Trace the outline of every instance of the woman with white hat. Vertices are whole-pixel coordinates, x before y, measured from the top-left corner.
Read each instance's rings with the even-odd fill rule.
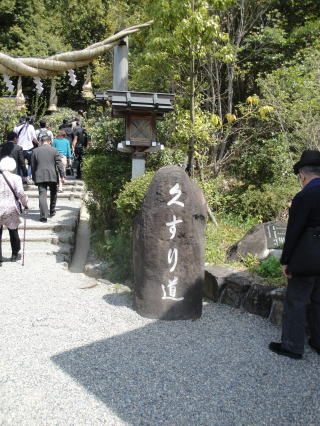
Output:
[[[8,228],[9,232],[12,252],[11,261],[16,261],[20,250],[20,240],[18,232],[18,227],[20,223],[20,201],[24,208],[28,208],[27,202],[28,198],[24,192],[21,177],[13,173],[12,173],[16,168],[16,163],[14,159],[9,157],[4,157],[0,162],[0,266],[2,266],[2,251],[1,246],[3,226],[4,225]]]

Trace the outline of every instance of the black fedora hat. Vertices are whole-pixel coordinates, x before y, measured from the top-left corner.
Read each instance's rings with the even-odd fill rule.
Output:
[[[300,159],[293,167],[295,175],[296,174],[298,174],[300,169],[305,166],[320,166],[320,151],[316,150],[304,150],[302,154]]]

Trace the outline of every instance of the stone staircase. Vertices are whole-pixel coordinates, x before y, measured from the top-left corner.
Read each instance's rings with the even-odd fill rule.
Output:
[[[25,262],[40,261],[42,256],[52,255],[56,256],[56,260],[70,262],[74,248],[75,241],[75,237],[85,190],[84,182],[68,176],[63,187],[63,192],[58,194],[56,210],[56,215],[45,223],[39,222],[39,212],[38,189],[36,185],[29,185],[24,189],[29,198],[29,210],[26,215],[25,254]],[[3,257],[8,259],[11,255],[11,249],[9,235],[5,227],[2,241],[3,245]],[[23,243],[24,229],[23,221],[19,227],[19,232],[21,243]],[[49,202],[49,189],[48,191],[48,204]],[[22,220],[24,220],[24,215],[22,215]]]

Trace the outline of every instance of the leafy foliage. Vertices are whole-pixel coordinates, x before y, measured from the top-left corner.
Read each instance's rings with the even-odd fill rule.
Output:
[[[57,134],[59,127],[63,122],[63,119],[71,119],[77,115],[77,112],[69,108],[58,108],[60,109],[52,114],[45,115],[41,117],[41,118],[45,120],[47,124],[47,126],[53,133],[55,135]]]
[[[271,256],[266,259],[262,261],[259,265],[253,268],[253,272],[255,272],[259,275],[265,278],[281,278],[282,276],[282,267],[279,261],[276,257],[272,256]]]
[[[228,248],[237,241],[242,238],[251,227],[256,224],[256,220],[252,219],[248,219],[245,221],[240,221],[239,218],[234,215],[219,214],[217,218],[219,225],[217,230],[212,223],[208,223],[206,227],[206,238],[205,257],[205,261],[211,264],[220,265],[226,265],[225,255]],[[233,266],[241,267],[240,263]]]
[[[18,122],[19,116],[22,114],[15,110],[15,100],[6,98],[2,98],[0,101],[0,143],[6,142],[6,136],[7,132],[13,129],[13,128]]]
[[[316,44],[314,47],[301,51],[297,57],[289,64],[276,70],[263,79],[259,79],[262,93],[269,105],[273,106],[275,113],[273,116],[274,126],[274,130],[285,139],[292,150],[300,152],[304,148],[319,148],[319,137],[320,125],[319,121],[320,107],[319,75],[320,57],[320,44]]]
[[[244,219],[247,217],[253,217],[261,222],[265,222],[276,219],[285,219],[287,215],[287,211],[293,196],[297,191],[297,184],[292,181],[285,184],[280,183],[276,184],[265,184],[259,187],[250,184],[248,187],[237,187],[234,192],[230,194],[230,200],[226,210],[235,214],[237,214]]]
[[[149,186],[154,176],[155,172],[148,172],[141,176],[136,179],[130,181],[125,184],[123,188],[116,201],[115,201],[118,220],[121,228],[122,229],[130,230],[133,224],[133,220],[136,215],[139,211],[141,207],[144,197]]]
[[[113,150],[107,154],[97,154],[85,156],[83,167],[83,173],[86,184],[91,197],[88,202],[88,206],[94,220],[99,220],[103,219],[106,227],[112,228],[116,219],[116,207],[115,202],[121,189],[125,183],[130,177],[130,158],[126,155]]]

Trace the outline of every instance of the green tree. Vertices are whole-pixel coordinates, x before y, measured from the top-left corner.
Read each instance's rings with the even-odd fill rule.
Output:
[[[301,150],[307,148],[320,149],[319,142],[320,123],[319,119],[320,111],[320,43],[312,47],[300,52],[293,61],[269,74],[266,78],[262,78],[258,80],[264,101],[274,108],[274,113],[272,119],[274,126],[273,131],[281,134],[286,139],[291,151],[300,153]]]

